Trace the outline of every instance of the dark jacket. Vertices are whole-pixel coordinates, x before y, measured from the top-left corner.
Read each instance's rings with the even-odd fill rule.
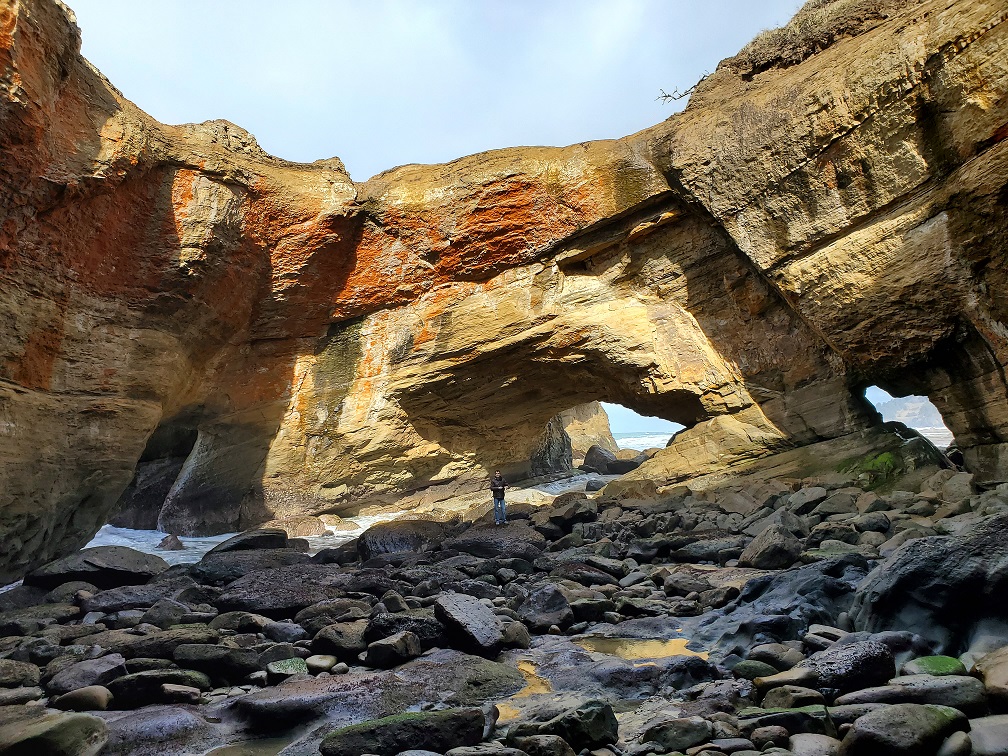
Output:
[[[504,499],[504,491],[506,484],[502,476],[501,477],[493,476],[490,481],[490,488],[493,494],[493,498],[498,499]]]

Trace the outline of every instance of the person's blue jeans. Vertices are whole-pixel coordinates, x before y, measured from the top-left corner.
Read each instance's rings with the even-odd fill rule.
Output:
[[[506,522],[506,506],[504,498],[497,499],[495,496],[494,501],[494,516],[496,524],[502,524]]]

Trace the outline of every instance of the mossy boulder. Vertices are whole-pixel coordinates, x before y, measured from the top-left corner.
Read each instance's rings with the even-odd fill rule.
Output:
[[[324,756],[359,756],[363,754],[374,754],[378,756],[391,756],[410,749],[419,749],[443,753],[455,747],[474,745],[482,740],[485,720],[482,710],[475,708],[460,708],[440,711],[401,714],[346,727],[335,730],[325,737],[320,745],[320,753]]]

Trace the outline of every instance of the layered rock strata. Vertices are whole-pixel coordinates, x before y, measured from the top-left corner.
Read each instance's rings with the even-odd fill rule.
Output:
[[[859,431],[879,421],[861,393],[872,382],[897,394],[924,393],[936,403],[979,479],[999,479],[1008,471],[1005,309],[1008,148],[1008,50],[1003,3],[932,0],[902,4],[859,20],[820,24],[827,38],[768,56],[730,58],[697,88],[686,111],[632,137],[560,148],[522,148],[485,153],[438,166],[403,166],[355,184],[337,159],[297,165],[266,155],[249,134],[227,122],[167,127],[141,112],[82,58],[73,14],[50,0],[6,1],[0,8],[0,472],[1,579],[82,545],[115,509],[124,490],[155,502],[160,527],[183,533],[222,532],[283,516],[350,510],[415,492],[482,480],[488,468],[527,472],[549,418],[573,406],[603,398],[688,425],[678,442],[708,449],[708,424],[738,430],[751,442],[745,458]]]

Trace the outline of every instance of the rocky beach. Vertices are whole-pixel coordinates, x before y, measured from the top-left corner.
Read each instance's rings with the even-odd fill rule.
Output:
[[[30,572],[21,586],[0,595],[1,750],[6,753],[197,754],[562,755],[679,754],[1002,754],[1008,752],[1008,611],[999,599],[1008,585],[1003,534],[1008,521],[1008,485],[977,493],[971,474],[924,464],[901,477],[918,485],[877,494],[857,470],[811,478],[767,478],[694,492],[684,485],[658,495],[618,478],[598,493],[568,492],[541,506],[512,504],[508,525],[494,526],[487,504],[441,521],[403,517],[374,525],[352,540],[308,556],[307,543],[278,528],[252,530],[222,541],[195,564],[170,566],[159,557],[120,546],[92,547]]]
[[[620,139],[483,152],[440,165],[404,165],[355,182],[337,157],[299,164],[268,155],[245,129],[226,121],[167,126],[140,110],[84,58],[74,12],[57,0],[0,0],[0,586],[0,756],[756,756],[1008,756],[1008,80],[1008,8],[993,0],[811,0],[782,28],[765,31],[690,89],[688,107],[659,124]],[[620,449],[600,401],[681,426],[656,444],[640,433]],[[486,482],[499,469],[510,483],[507,524],[494,524]],[[911,402],[879,413],[865,395],[874,389]]]

